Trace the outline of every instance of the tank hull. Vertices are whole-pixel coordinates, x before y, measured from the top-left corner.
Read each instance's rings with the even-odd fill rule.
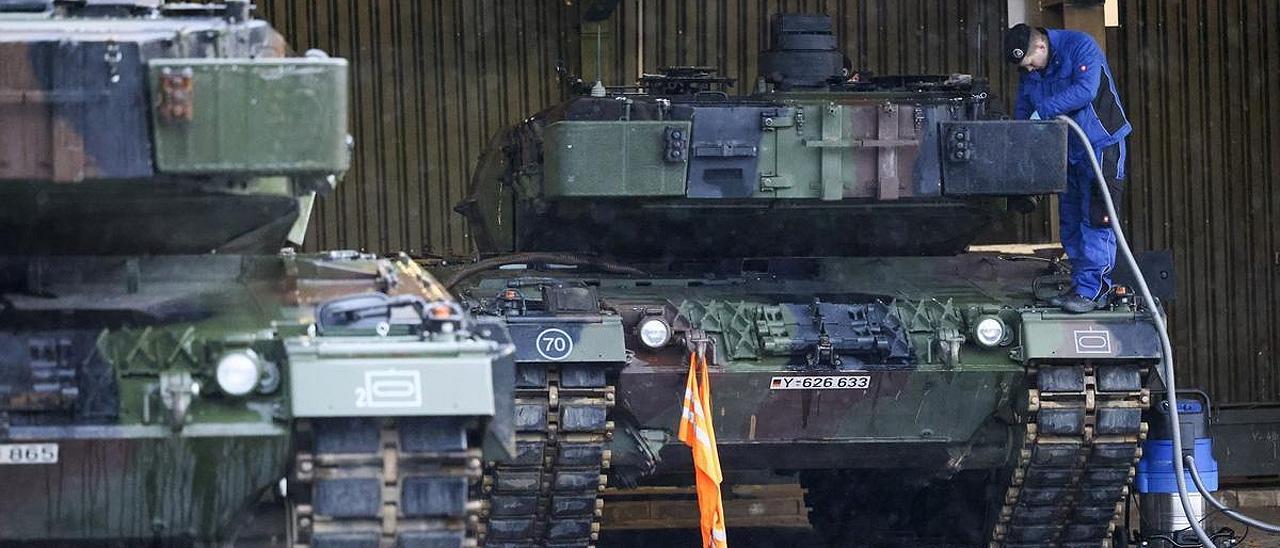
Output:
[[[996,434],[983,430],[994,426],[993,413],[1013,398],[1013,387],[1021,385],[1023,372],[1018,369],[966,371],[929,370],[868,372],[870,390],[781,390],[769,388],[776,378],[809,377],[793,369],[746,371],[727,369],[710,373],[714,400],[723,412],[714,423],[724,470],[790,470],[843,468],[932,469],[940,472],[1001,467],[1006,463],[1010,441],[1003,431]],[[682,394],[688,367],[633,367],[625,368],[619,378],[619,395],[640,428],[669,431],[679,422],[679,408],[671,405],[672,394]],[[674,469],[689,472],[690,449],[674,439],[662,449],[660,472]],[[849,377],[853,371],[814,376]],[[620,451],[618,465],[628,461]]]
[[[457,521],[432,533],[465,536],[464,512],[469,465],[482,442],[500,455],[509,441],[495,415],[510,418],[511,362],[493,358],[500,350],[491,339],[474,339],[460,331],[448,336],[407,335],[401,322],[380,334],[373,328],[317,331],[317,306],[348,296],[409,296],[439,303],[449,295],[407,260],[387,261],[349,252],[302,256],[167,255],[148,257],[0,257],[0,281],[6,305],[0,321],[0,480],[10,489],[0,502],[0,544],[41,542],[53,544],[221,543],[233,538],[263,500],[289,505],[280,493],[281,482],[288,481],[290,501],[335,477],[346,479],[351,472],[324,459],[336,443],[347,455],[380,454],[378,433],[399,438],[406,501],[425,468],[431,480],[462,488]],[[222,365],[229,355],[258,361],[255,381],[244,394],[223,378]],[[451,391],[423,396],[429,387],[379,384],[375,374],[387,372],[449,383]],[[315,461],[307,470],[320,476],[299,476],[299,458]],[[421,504],[448,505],[455,499],[418,498]],[[360,390],[372,387],[371,405],[361,405]],[[371,501],[351,494],[346,503],[368,506]],[[328,385],[304,382],[317,375],[329,378]],[[272,525],[282,535],[293,527],[283,522]],[[373,432],[374,448],[360,445]],[[373,372],[374,384],[356,377]],[[331,510],[316,502],[316,513]]]
[[[976,508],[957,543],[1044,537],[1043,529],[1021,530],[1022,517],[1009,524],[981,521],[999,514],[1008,498],[986,490],[1020,493],[1029,500],[1050,500],[1067,491],[1111,493],[1132,468],[1141,436],[1141,412],[1148,398],[1140,379],[1158,356],[1152,324],[1139,312],[1125,306],[1075,317],[1039,303],[1032,290],[1036,278],[1053,275],[1050,262],[1030,256],[970,253],[946,257],[873,257],[785,261],[743,261],[740,265],[778,267],[776,272],[752,271],[725,276],[722,263],[693,278],[663,271],[643,276],[591,272],[589,266],[494,270],[456,286],[477,311],[504,317],[517,348],[517,378],[535,378],[545,370],[598,369],[615,396],[608,407],[608,456],[599,472],[621,497],[629,486],[693,486],[695,477],[690,448],[676,439],[692,352],[707,355],[717,452],[727,482],[753,482],[764,478],[793,477],[809,489],[815,527],[830,531],[848,530],[847,512],[868,512],[866,504],[848,505],[858,496],[872,496],[886,517],[918,514],[924,497]],[[1107,535],[1118,497],[1051,527],[1100,538]],[[670,339],[656,346],[643,341],[642,326],[656,320],[670,328]],[[985,344],[978,342],[977,326],[985,319],[1000,322],[1003,331]],[[920,515],[899,525],[932,528],[937,520]],[[1017,470],[1042,475],[1048,483],[1021,484]],[[1091,450],[1082,460],[1043,456]],[[921,536],[904,545],[934,545]],[[1091,346],[1095,339],[1108,341],[1105,349]],[[554,463],[538,474],[557,474]],[[1019,516],[1016,501],[1007,515]]]
[[[264,497],[289,511],[274,527],[289,546],[466,544],[473,535],[471,485],[480,475],[481,445],[499,455],[511,454],[511,354],[501,326],[472,321],[443,287],[406,257],[383,259],[348,251],[301,257],[285,245],[301,245],[313,201],[334,187],[350,165],[347,62],[314,50],[292,57],[284,40],[243,1],[194,4],[146,0],[135,2],[0,2],[0,234],[0,407],[0,481],[9,488],[0,501],[0,545],[224,545]]]
[[[284,425],[202,425],[190,427],[183,437],[174,437],[170,429],[161,425],[117,426],[11,427],[3,444],[57,444],[59,463],[0,466],[0,480],[10,487],[0,506],[6,518],[0,533],[2,541],[86,542],[101,543],[108,540],[135,545],[162,539],[194,541],[214,539],[235,530],[264,493],[276,487],[290,461],[290,431]]]

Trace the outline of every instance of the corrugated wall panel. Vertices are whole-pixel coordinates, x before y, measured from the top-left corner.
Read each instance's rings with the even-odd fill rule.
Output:
[[[1280,346],[1280,149],[1280,35],[1280,7],[1272,0],[1123,0],[1121,28],[1111,30],[1111,57],[1136,131],[1130,142],[1130,185],[1124,210],[1137,249],[1174,248],[1180,281],[1178,299],[1171,309],[1176,349],[1186,384],[1206,387],[1223,402],[1280,401],[1280,369],[1274,365]],[[595,59],[579,59],[593,27],[579,28],[574,3],[561,0],[260,0],[262,11],[298,49],[317,47],[351,59],[353,68],[353,129],[357,144],[354,169],[339,190],[319,204],[307,247],[467,254],[466,226],[450,208],[461,198],[479,153],[489,135],[561,98],[553,70],[560,59],[576,72],[594,73]],[[754,86],[756,53],[765,48],[769,15],[781,11],[818,11],[832,15],[853,64],[879,73],[966,72],[991,79],[994,92],[1007,105],[1017,77],[1000,58],[999,32],[1006,26],[1006,2],[987,0],[623,0],[616,16],[604,24],[602,65],[609,84],[632,83],[639,73],[671,65],[711,65],[740,80],[740,89]],[[1052,227],[1044,211],[995,230],[994,238],[1043,239]]]
[[[1275,364],[1280,346],[1280,150],[1280,101],[1274,97],[1280,78],[1280,6],[1273,0],[1123,0],[1121,27],[1112,33],[1117,75],[1135,130],[1130,140],[1130,187],[1128,195],[1132,238],[1139,249],[1173,248],[1179,280],[1177,300],[1170,310],[1181,385],[1204,387],[1222,403],[1280,402],[1280,368]]]
[[[352,61],[352,131],[355,141],[353,169],[335,193],[319,201],[308,236],[309,249],[356,248],[380,252],[404,250],[414,253],[464,253],[469,248],[463,219],[450,210],[463,196],[477,156],[489,137],[526,114],[560,99],[560,89],[554,77],[556,60],[577,57],[576,14],[561,1],[445,0],[259,0],[259,13],[278,28],[298,51],[315,47]]]
[[[989,39],[1005,27],[1006,13],[1003,3],[986,1],[883,0],[707,0],[699,3],[680,0],[630,0],[626,18],[615,22],[614,34],[622,51],[634,49],[636,25],[643,25],[645,36],[642,51],[645,71],[653,71],[668,65],[708,65],[720,67],[725,75],[735,77],[748,88],[754,85],[756,74],[756,54],[767,46],[768,24],[772,13],[797,11],[826,13],[835,18],[839,37],[854,65],[881,73],[922,73],[965,72],[993,79],[993,88],[1007,92],[1015,75],[998,58],[999,43]],[[615,63],[610,76],[620,81],[633,81],[637,74],[633,59],[627,58],[624,63]]]
[[[580,42],[594,27],[580,28],[575,3],[558,0],[260,0],[260,11],[298,49],[319,48],[352,61],[354,168],[335,194],[320,200],[308,238],[308,249],[357,248],[380,252],[406,250],[415,253],[464,254],[470,251],[464,220],[450,209],[462,196],[484,142],[498,130],[560,99],[555,63],[563,59],[573,71],[594,73],[595,59],[580,59]],[[965,72],[992,79],[996,96],[1008,98],[1014,74],[999,58],[997,36],[1007,17],[1003,3],[986,0],[704,0],[623,0],[616,16],[602,25],[608,42],[601,63],[610,85],[633,83],[642,69],[652,73],[664,66],[698,64],[718,67],[744,90],[755,86],[756,54],[767,46],[768,17],[779,11],[825,12],[835,18],[839,35],[855,65],[879,73]],[[1046,215],[1028,216],[995,232],[1000,239],[1044,238],[1049,227]]]

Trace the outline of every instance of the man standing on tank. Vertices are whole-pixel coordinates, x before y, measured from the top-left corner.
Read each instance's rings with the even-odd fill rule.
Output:
[[[1014,113],[1016,119],[1049,119],[1065,114],[1083,128],[1095,150],[1117,208],[1125,175],[1126,151],[1125,138],[1131,131],[1104,53],[1090,34],[1076,31],[1036,28],[1020,23],[1006,31],[1004,43],[1007,60],[1019,66],[1022,72]],[[1072,313],[1088,312],[1100,306],[1111,288],[1111,273],[1115,265],[1116,243],[1104,202],[1098,192],[1094,173],[1083,144],[1072,134],[1068,145],[1068,186],[1059,203],[1061,241],[1072,266],[1073,293],[1053,299],[1050,303]]]

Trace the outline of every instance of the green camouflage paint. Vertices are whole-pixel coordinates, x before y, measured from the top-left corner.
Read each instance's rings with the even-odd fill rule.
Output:
[[[299,207],[333,188],[350,165],[346,61],[315,52],[294,58],[268,23],[249,17],[249,3],[178,4],[144,1],[38,4],[36,11],[0,11],[0,171],[0,233],[0,279],[4,279],[0,328],[0,448],[36,443],[57,462],[0,461],[0,483],[10,487],[0,504],[0,544],[37,542],[136,545],[154,541],[203,544],[227,541],[267,490],[274,489],[298,460],[300,417],[398,415],[458,418],[458,424],[417,422],[446,430],[479,428],[495,453],[511,452],[511,366],[501,326],[474,323],[480,335],[458,330],[418,337],[356,328],[331,339],[317,332],[316,305],[350,295],[406,296],[455,310],[451,295],[406,257],[383,259],[352,252],[295,255],[285,237],[306,233]],[[423,376],[414,409],[387,408],[378,413],[321,404],[356,390],[359,374],[370,367],[407,368]],[[229,394],[218,381],[217,364],[231,357],[256,366],[256,379],[242,395]],[[355,367],[344,366],[351,357],[376,359]],[[354,351],[348,356],[325,355],[335,347]],[[292,353],[307,343],[313,351]]]

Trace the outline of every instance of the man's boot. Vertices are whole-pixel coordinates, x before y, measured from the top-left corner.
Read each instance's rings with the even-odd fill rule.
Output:
[[[1089,312],[1098,308],[1098,303],[1092,300],[1076,294],[1072,294],[1064,298],[1060,306],[1065,312],[1077,314]]]

